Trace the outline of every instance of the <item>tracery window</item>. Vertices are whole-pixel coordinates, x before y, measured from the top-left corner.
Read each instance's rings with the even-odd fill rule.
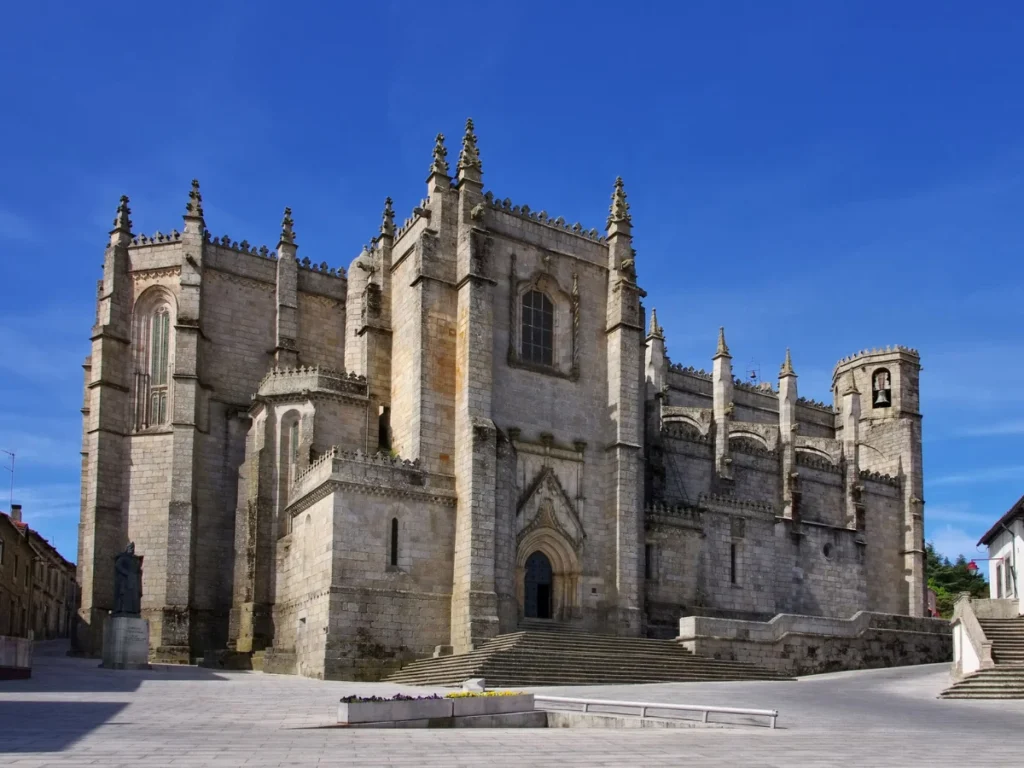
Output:
[[[554,313],[552,301],[542,291],[530,290],[522,296],[521,353],[522,359],[527,362],[549,366],[553,364],[553,347]]]
[[[169,370],[171,325],[169,304],[162,302],[137,314],[135,346],[135,377],[134,426],[136,430],[166,424],[169,419]]]

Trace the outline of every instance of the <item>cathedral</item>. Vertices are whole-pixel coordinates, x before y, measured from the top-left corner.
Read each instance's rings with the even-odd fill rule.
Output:
[[[530,618],[616,635],[674,637],[681,616],[765,619],[780,613],[846,618],[861,610],[921,616],[925,607],[919,353],[902,346],[860,351],[835,365],[830,405],[799,398],[794,362],[786,351],[776,384],[737,380],[724,330],[707,342],[710,371],[671,363],[655,312],[645,312],[625,187],[617,178],[603,232],[485,193],[481,158],[472,122],[468,120],[453,178],[442,134],[436,137],[423,200],[399,226],[387,199],[379,231],[346,270],[302,257],[291,210],[286,208],[275,250],[212,235],[205,222],[199,183],[193,180],[180,230],[146,236],[133,233],[127,197],[121,198],[105,255],[85,372],[78,607],[75,644],[82,653],[99,654],[103,621],[113,604],[113,557],[131,541],[143,559],[142,615],[149,621],[152,660],[186,662],[214,652],[260,655],[267,668],[327,679],[374,679],[412,659],[468,651]]]

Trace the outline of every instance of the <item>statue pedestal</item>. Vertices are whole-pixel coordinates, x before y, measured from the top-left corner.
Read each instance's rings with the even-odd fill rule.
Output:
[[[149,669],[149,627],[148,620],[139,617],[127,616],[108,616],[104,622],[102,664],[102,668],[115,669]]]

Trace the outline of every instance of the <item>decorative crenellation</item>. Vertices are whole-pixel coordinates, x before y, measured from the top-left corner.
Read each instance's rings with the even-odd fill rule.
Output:
[[[421,218],[430,218],[431,212],[428,207],[429,199],[422,199],[419,205],[413,209],[411,216],[405,219],[402,224],[395,232],[395,239],[398,240]]]
[[[798,397],[796,401],[797,405],[818,409],[830,413],[836,413],[835,409],[833,405],[824,402],[806,398]]]
[[[899,487],[900,481],[898,477],[894,477],[890,475],[868,470],[861,470],[859,473],[859,479],[869,480],[880,483],[889,485],[895,487]]]
[[[753,384],[739,378],[734,377],[734,388],[757,394],[772,396],[778,393],[772,386],[770,382],[764,381],[757,384]]]
[[[535,212],[526,205],[521,206],[513,204],[509,198],[497,199],[492,192],[488,191],[484,196],[485,202],[490,208],[531,221],[535,223],[561,230],[595,242],[603,242],[607,239],[594,228],[586,229],[578,222],[570,225],[563,217],[551,218],[546,211]]]
[[[689,375],[693,377],[711,381],[713,380],[713,374],[703,369],[698,369],[693,366],[689,366],[685,367],[681,364],[669,363],[669,370],[672,372]]]
[[[703,512],[698,508],[682,504],[669,504],[662,501],[654,501],[645,508],[645,516],[649,522],[653,522],[697,529],[703,529]]]
[[[729,443],[730,450],[736,452],[754,456],[777,457],[778,452],[760,444],[755,440],[743,435],[737,435],[735,436],[730,436]]]
[[[835,368],[853,361],[865,356],[897,352],[901,352],[919,358],[920,354],[918,350],[900,345],[893,345],[882,348],[875,348],[862,350],[849,356],[843,358],[836,364]]]
[[[205,230],[205,237],[206,242],[221,248],[231,250],[248,255],[255,256],[276,262],[277,256],[276,251],[269,248],[265,245],[257,247],[246,240],[242,240],[241,242],[235,241],[228,235],[224,235],[219,238],[213,236],[209,230]]]
[[[691,442],[701,444],[712,444],[711,436],[703,434],[693,425],[680,422],[672,422],[662,424],[661,433],[666,436]]]
[[[796,464],[835,474],[842,474],[842,468],[838,465],[827,459],[816,454],[805,451],[802,451],[798,448],[795,453]]]
[[[307,256],[297,263],[299,268],[331,277],[342,278],[346,278],[346,273],[344,267],[330,267],[325,260],[319,264],[313,263]]]
[[[353,451],[334,446],[322,454],[305,469],[297,475],[296,484],[304,477],[323,465],[334,460],[343,460],[393,468],[411,470],[420,470],[421,464],[419,459],[410,460],[379,451],[372,454],[357,450]]]
[[[775,506],[769,502],[753,500],[743,499],[731,496],[707,493],[701,493],[698,498],[698,506],[706,510],[709,505],[722,506],[745,510],[755,511],[769,513],[774,513]]]
[[[308,390],[316,390],[343,393],[365,394],[367,385],[366,377],[352,373],[347,373],[320,366],[300,366],[298,367],[272,368],[262,379],[258,387],[257,393],[254,397],[278,394],[288,394]]]
[[[171,233],[167,234],[157,231],[153,236],[140,235],[133,238],[131,243],[134,246],[166,245],[175,242],[179,242],[181,238],[181,234],[175,228]]]

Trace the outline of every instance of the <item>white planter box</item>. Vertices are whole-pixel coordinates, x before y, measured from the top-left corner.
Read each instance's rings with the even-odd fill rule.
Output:
[[[534,711],[534,694],[523,694],[522,695],[455,698],[450,700],[454,703],[453,716],[470,716],[515,713]]]
[[[373,702],[339,703],[338,721],[341,724],[428,719],[452,716],[452,699],[429,699],[424,700]]]

